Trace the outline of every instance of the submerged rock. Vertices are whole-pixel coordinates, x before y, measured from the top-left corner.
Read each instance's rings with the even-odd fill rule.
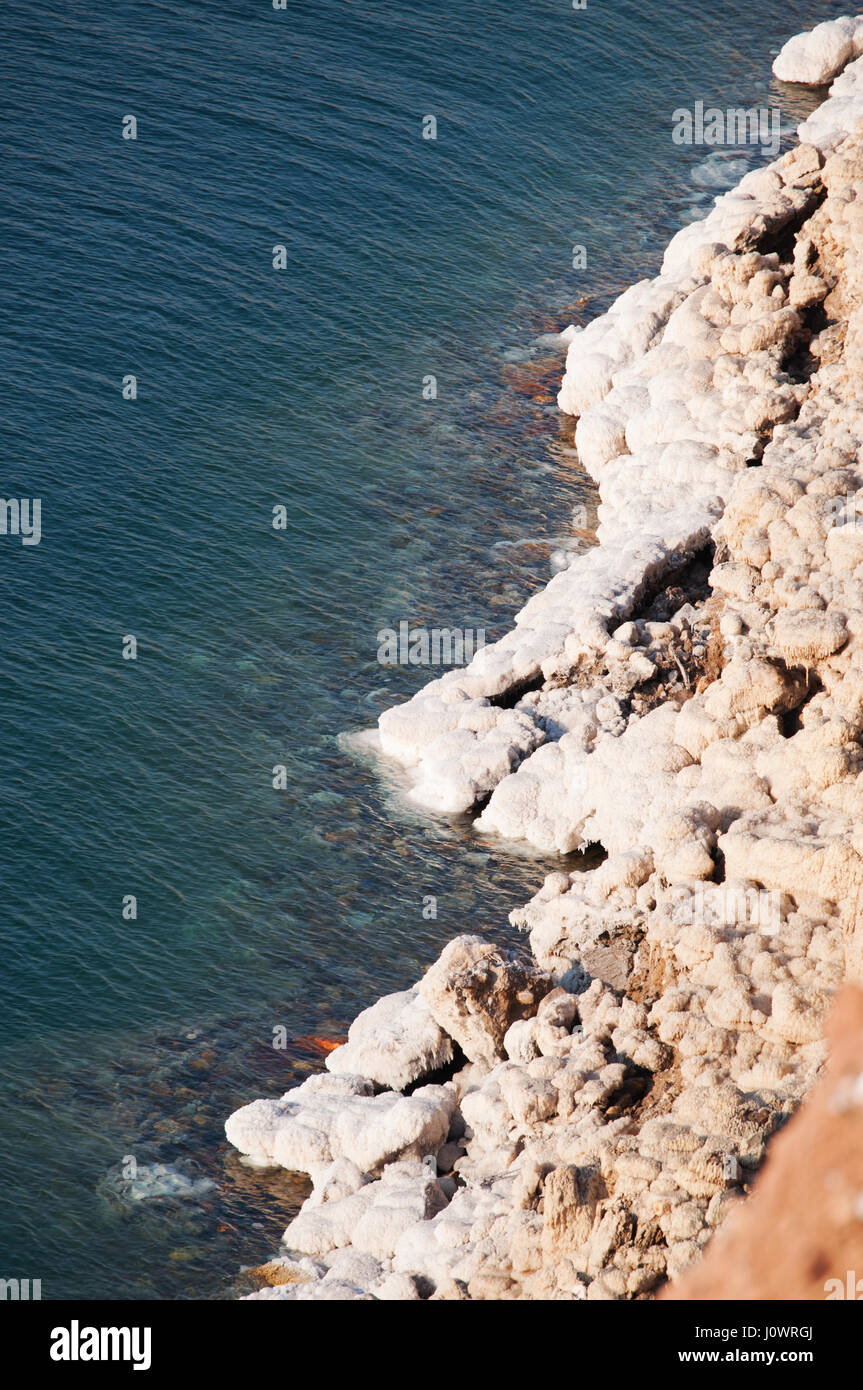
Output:
[[[105,1181],[106,1188],[113,1196],[131,1203],[154,1200],[192,1200],[206,1195],[216,1189],[216,1183],[211,1179],[190,1177],[177,1167],[169,1164],[136,1164],[134,1175],[127,1176],[125,1168],[110,1173]]]

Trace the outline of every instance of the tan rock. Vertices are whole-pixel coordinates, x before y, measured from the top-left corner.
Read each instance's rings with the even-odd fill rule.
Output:
[[[535,1014],[538,1004],[551,987],[550,978],[520,957],[476,936],[462,936],[450,942],[419,984],[419,991],[437,1024],[456,1041],[469,1060],[492,1065],[504,1057],[504,1038],[511,1024],[518,1019]]]

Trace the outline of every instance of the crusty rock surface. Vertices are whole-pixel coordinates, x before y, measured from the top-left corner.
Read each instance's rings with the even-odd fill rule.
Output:
[[[503,1057],[504,1038],[512,1022],[534,1012],[539,1001],[549,988],[549,980],[533,965],[477,936],[464,936],[452,940],[419,984],[419,994],[436,1023],[454,1039],[469,1060],[490,1065]]]
[[[823,85],[830,81],[853,59],[863,54],[863,17],[821,22],[812,30],[792,37],[783,47],[773,64],[773,73],[779,80],[814,86]]]
[[[416,989],[385,996],[361,1013],[350,1026],[347,1043],[331,1052],[326,1059],[327,1070],[342,1075],[359,1075],[383,1087],[400,1090],[448,1065],[453,1059],[453,1042],[435,1020],[426,1002]]]
[[[571,334],[559,406],[576,417],[579,457],[600,488],[598,542],[529,601],[510,634],[380,718],[381,749],[410,770],[416,800],[444,812],[483,808],[476,829],[560,854],[599,844],[608,857],[593,871],[553,872],[512,922],[529,934],[532,963],[471,935],[452,941],[415,989],[380,1004],[381,1037],[363,1014],[327,1072],[276,1100],[256,1101],[229,1118],[228,1139],[254,1159],[310,1172],[314,1190],[285,1236],[290,1278],[261,1298],[642,1299],[697,1264],[716,1230],[749,1190],[768,1146],[816,1082],[825,1060],[824,1022],[842,980],[863,977],[863,463],[863,57],[855,57],[857,20],[841,29],[853,47],[811,36],[781,61],[783,73],[844,68],[790,151],[719,199],[709,217],[674,236],[657,279],[631,287],[602,318]]]
[[[756,1182],[752,1197],[733,1214],[702,1262],[677,1284],[670,1287],[666,1296],[678,1299],[838,1300],[863,1298],[863,1202],[861,1198],[861,1156],[863,1152],[863,990],[848,986],[839,995],[828,1024],[830,1058],[827,1070],[786,1130],[772,1143],[765,1169]]]
[[[363,1173],[373,1173],[400,1157],[421,1157],[438,1149],[447,1135],[456,1096],[451,1086],[421,1086],[408,1097],[391,1090],[375,1096],[372,1084],[359,1076],[335,1076],[325,1073],[311,1077],[278,1100],[257,1100],[235,1112],[225,1124],[228,1141],[251,1158],[315,1176],[327,1170],[332,1161],[343,1157],[352,1160]]]

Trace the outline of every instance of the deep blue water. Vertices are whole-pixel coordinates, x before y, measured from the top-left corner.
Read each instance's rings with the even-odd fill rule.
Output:
[[[417,977],[449,937],[464,929],[505,932],[506,913],[532,893],[549,865],[473,839],[467,822],[426,822],[406,810],[389,782],[339,749],[338,733],[372,725],[380,709],[415,690],[431,673],[378,665],[376,632],[403,619],[429,626],[483,626],[492,640],[548,575],[551,552],[572,537],[571,509],[592,497],[553,402],[559,361],[536,337],[598,313],[616,290],[657,269],[665,241],[752,161],[672,146],[670,112],[697,99],[740,106],[780,99],[788,122],[804,114],[807,99],[770,88],[770,57],[787,35],[843,8],[788,0],[651,6],[618,0],[574,12],[565,0],[304,0],[275,12],[269,0],[35,4],[8,0],[0,13],[5,277],[0,364],[4,496],[42,499],[41,544],[0,536],[2,891],[0,1277],[42,1278],[43,1298],[227,1296],[239,1267],[267,1257],[303,1191],[291,1176],[248,1173],[220,1139],[223,1116],[256,1094],[275,1094],[321,1061],[313,1036],[337,1036],[360,1007]],[[211,1178],[216,1187],[187,1203],[116,1200],[104,1180],[129,1155]],[[587,270],[572,271],[573,244],[587,246]],[[277,1024],[293,1039],[283,1054],[270,1045]],[[137,116],[137,141],[121,139],[123,116]],[[287,790],[271,787],[274,764],[287,766]],[[121,658],[126,634],[138,639],[137,661]],[[420,138],[427,114],[439,121],[436,141]],[[137,400],[120,395],[126,374],[138,377]],[[438,897],[437,920],[421,916],[426,894]],[[272,529],[275,505],[287,507],[287,529]],[[422,378],[433,374],[439,396],[423,400]],[[274,245],[286,246],[287,269],[273,269]],[[137,896],[137,919],[121,915],[126,894]]]

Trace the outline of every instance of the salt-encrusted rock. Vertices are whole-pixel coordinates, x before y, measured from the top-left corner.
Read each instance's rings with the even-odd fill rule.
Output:
[[[285,1231],[284,1236],[285,1243],[292,1250],[312,1256],[318,1256],[350,1244],[360,1220],[374,1200],[374,1184],[369,1184],[351,1195],[314,1206],[307,1202]]]
[[[523,659],[515,652],[510,662],[505,644],[482,649],[465,674],[457,670],[450,672],[413,700],[382,714],[380,721],[381,750],[417,771],[411,796],[421,804],[439,812],[454,813],[467,810],[545,739],[544,731],[526,710],[499,708],[486,697],[503,692],[512,684],[533,679],[539,668],[539,655],[545,647],[540,639],[537,655],[527,650]]]
[[[822,818],[801,816],[790,809],[777,812],[775,808],[767,811],[747,813],[739,818],[719,840],[728,873],[733,877],[751,877],[766,888],[838,902],[855,899],[863,883],[863,857],[854,846],[849,823],[841,816],[824,814]]]
[[[840,613],[825,613],[807,608],[799,611],[785,610],[777,615],[774,625],[774,642],[788,663],[801,663],[811,665],[840,649],[848,639],[848,635],[844,615]]]
[[[315,1283],[296,1286],[283,1286],[275,1288],[268,1288],[247,1296],[250,1301],[264,1300],[273,1301],[372,1301],[376,1295],[356,1285],[338,1280],[324,1280]]]
[[[352,1241],[355,1248],[381,1257],[392,1258],[401,1235],[420,1221],[430,1220],[447,1206],[447,1197],[437,1180],[425,1173],[420,1175],[389,1173],[385,1171],[379,1190],[354,1229]]]
[[[504,1038],[504,1049],[509,1060],[528,1063],[538,1056],[566,1055],[570,1049],[572,1026],[577,1017],[577,999],[567,990],[558,987],[547,994],[540,1004],[536,1016],[529,1019],[520,1019],[510,1026]]]
[[[510,1025],[517,1019],[533,1013],[551,985],[548,977],[514,953],[504,951],[479,937],[463,936],[451,941],[417,987],[434,1019],[458,1044],[470,1060],[492,1065],[504,1056],[504,1039]]]
[[[544,1259],[552,1261],[577,1254],[589,1243],[596,1215],[597,1204],[603,1192],[603,1184],[598,1168],[581,1168],[570,1164],[559,1166],[546,1177],[543,1186],[543,1217],[542,1250]]]
[[[773,73],[779,80],[813,86],[818,86],[828,83],[852,60],[863,53],[863,19],[843,18],[818,24],[813,30],[793,36],[783,47],[773,64]]]
[[[817,1041],[822,1036],[825,1017],[829,999],[824,993],[805,989],[790,982],[782,982],[777,985],[772,996],[771,1028],[786,1040],[796,1044],[805,1044]]]
[[[345,1250],[341,1250],[329,1257],[331,1262],[321,1282],[338,1282],[369,1290],[377,1288],[384,1278],[387,1266],[382,1261],[371,1254],[353,1248]]]
[[[281,1100],[257,1100],[235,1111],[225,1123],[226,1137],[240,1152],[263,1162],[279,1166],[274,1154],[276,1136],[281,1124],[299,1111],[304,1101],[315,1107],[319,1114],[334,1113],[340,1100],[361,1096],[372,1097],[374,1089],[372,1083],[361,1077],[332,1077],[322,1074],[310,1078],[299,1087],[286,1093]],[[314,1167],[331,1163],[334,1156],[325,1135],[309,1130],[307,1154],[311,1167],[300,1166],[300,1171],[310,1171]]]
[[[400,1273],[392,1273],[375,1288],[375,1298],[384,1301],[419,1301],[421,1297],[418,1281],[410,1276]]]
[[[463,1187],[456,1195],[448,1207],[432,1220],[412,1225],[399,1239],[393,1260],[394,1272],[410,1275],[420,1275],[435,1285],[442,1285],[451,1279],[460,1280],[466,1285],[483,1261],[471,1246],[471,1229],[483,1202],[475,1192]]]
[[[363,1173],[372,1173],[400,1156],[422,1158],[437,1151],[446,1139],[456,1099],[450,1086],[422,1086],[407,1097],[392,1092],[370,1095],[371,1084],[363,1078],[322,1075],[312,1077],[277,1100],[257,1100],[235,1112],[226,1123],[226,1136],[244,1154],[296,1171],[315,1173],[341,1156],[351,1159]]]
[[[330,1202],[337,1202],[357,1192],[368,1182],[368,1178],[349,1157],[342,1156],[314,1174],[313,1191],[304,1205],[309,1208]]]
[[[381,1086],[399,1090],[449,1064],[453,1058],[452,1042],[435,1021],[417,988],[386,996],[360,1014],[350,1026],[347,1043],[331,1052],[326,1059],[327,1069],[333,1073],[361,1075]]]
[[[535,1036],[535,1019],[520,1019],[511,1025],[504,1037],[504,1050],[508,1059],[525,1064],[540,1054],[540,1048]]]
[[[587,1250],[588,1270],[593,1273],[597,1273],[608,1263],[611,1256],[630,1239],[634,1231],[634,1218],[624,1202],[618,1200],[612,1202],[605,1211],[590,1237]],[[625,1280],[622,1291],[625,1292]]]
[[[386,1167],[380,1180],[368,1183],[351,1195],[317,1204],[310,1198],[284,1232],[284,1241],[289,1249],[315,1256],[351,1245],[354,1251],[366,1256],[390,1259],[402,1233],[418,1221],[428,1220],[447,1205],[447,1199],[439,1184],[420,1164],[397,1163]]]
[[[514,1067],[501,1073],[499,1084],[502,1096],[514,1120],[525,1129],[551,1117],[557,1112],[559,1097],[558,1089],[548,1079],[532,1076],[526,1071]]]

